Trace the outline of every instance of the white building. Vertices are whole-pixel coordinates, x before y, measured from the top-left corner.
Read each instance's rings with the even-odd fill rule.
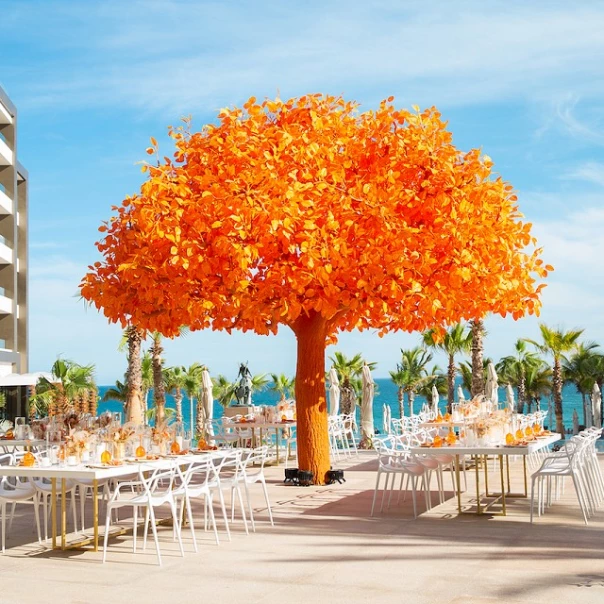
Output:
[[[28,369],[28,358],[27,267],[28,238],[27,227],[28,195],[28,173],[18,161],[17,148],[17,110],[0,86],[0,377],[13,373],[26,373]]]

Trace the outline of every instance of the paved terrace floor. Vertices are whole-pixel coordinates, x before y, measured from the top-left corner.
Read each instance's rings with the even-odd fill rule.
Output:
[[[245,535],[240,521],[234,524],[231,543],[221,531],[221,546],[214,545],[212,533],[198,532],[200,553],[194,554],[188,531],[183,532],[186,556],[181,558],[168,526],[159,529],[164,565],[158,569],[151,541],[146,553],[131,554],[132,538],[129,534],[111,540],[107,564],[101,564],[101,552],[83,551],[53,552],[42,550],[35,540],[32,506],[22,506],[6,545],[10,548],[0,560],[0,604],[54,603],[69,604],[98,603],[200,603],[245,602],[322,603],[393,602],[455,604],[520,603],[604,603],[604,511],[599,512],[585,528],[570,483],[565,496],[531,527],[528,500],[516,499],[510,504],[507,517],[458,516],[448,474],[445,479],[447,502],[414,520],[410,500],[371,519],[369,515],[377,464],[371,453],[361,453],[357,458],[336,465],[346,469],[346,484],[323,487],[294,487],[281,484],[282,468],[268,468],[269,489],[275,516],[275,528],[268,525],[261,495],[254,500],[258,522],[256,534]],[[514,467],[515,486],[520,488],[521,467]],[[468,493],[463,500],[470,501],[474,483],[469,472]]]

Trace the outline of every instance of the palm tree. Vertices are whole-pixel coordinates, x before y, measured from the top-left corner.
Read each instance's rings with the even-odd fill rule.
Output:
[[[437,365],[434,365],[431,370],[426,376],[426,380],[421,383],[417,390],[417,394],[423,396],[427,401],[432,399],[432,387],[435,386],[439,394],[442,395],[446,394],[448,390],[447,381],[447,377]]]
[[[572,351],[577,347],[578,340],[582,334],[584,330],[580,329],[569,330],[565,332],[560,329],[553,329],[544,324],[539,324],[542,342],[526,339],[526,341],[532,344],[542,353],[551,355],[553,358],[553,371],[552,375],[556,420],[556,431],[564,437],[563,412],[562,389],[563,384],[561,363],[565,353]]]
[[[216,378],[212,378],[213,386],[213,396],[219,403],[223,407],[227,407],[231,402],[235,396],[236,383],[229,381],[224,375],[218,375]]]
[[[167,393],[174,394],[176,413],[176,420],[179,424],[183,422],[182,406],[183,394],[183,390],[186,380],[186,371],[184,367],[181,366],[167,367],[163,370],[164,386]]]
[[[147,417],[148,403],[148,395],[153,386],[153,369],[152,358],[150,352],[145,351],[142,357],[141,362],[142,388],[142,398],[144,415],[145,419]]]
[[[399,413],[401,418],[404,416],[404,394],[407,393],[409,413],[413,414],[413,406],[416,392],[425,380],[432,380],[428,376],[426,368],[427,364],[432,360],[433,355],[421,347],[417,347],[409,350],[401,349],[402,358],[395,372],[389,372],[392,380],[398,388]]]
[[[189,400],[190,406],[190,414],[191,430],[195,431],[196,427],[195,416],[195,409],[197,418],[203,417],[203,402],[198,395],[202,385],[202,374],[205,367],[199,363],[195,362],[186,369],[183,367],[185,374],[184,382],[182,387],[186,396]],[[196,399],[199,400],[196,406]]]
[[[163,352],[162,337],[159,332],[152,333],[152,344],[150,348],[150,352],[152,361],[153,385],[154,400],[155,412],[154,416],[156,425],[161,425],[165,420],[165,405],[166,401],[165,394],[165,389],[163,375],[163,360],[162,356]]]
[[[43,377],[39,379],[36,389],[37,394],[49,393],[49,414],[53,414],[54,409],[60,413],[67,414],[73,407],[73,402],[80,394],[96,387],[94,380],[94,365],[80,365],[72,361],[59,358],[53,365],[51,371],[54,380],[50,381]]]
[[[591,418],[592,412],[587,397],[591,392],[596,381],[596,376],[594,373],[594,357],[599,356],[593,351],[598,345],[594,343],[580,343],[571,358],[563,358],[562,362],[563,380],[566,383],[570,383],[574,384],[578,393],[582,395],[584,425],[588,426],[588,418]]]
[[[484,394],[484,385],[485,385],[483,356],[484,352],[483,339],[486,334],[482,320],[471,320],[470,325],[472,338],[471,343],[471,375],[472,375],[470,392],[472,398],[479,395]]]
[[[122,342],[119,348],[124,348],[124,339],[128,352],[127,356],[128,362],[126,376],[127,397],[124,407],[127,420],[138,424],[142,424],[144,420],[144,414],[142,396],[141,348],[143,336],[143,332],[135,326],[131,325],[126,328],[123,335]]]
[[[530,365],[527,369],[525,376],[525,389],[528,410],[526,411],[530,414],[533,401],[536,406],[536,410],[540,410],[540,405],[542,396],[549,396],[552,391],[552,369],[545,364],[542,360],[541,362]],[[563,429],[560,434],[564,434]]]
[[[432,329],[427,331],[422,334],[424,345],[443,351],[448,356],[448,364],[447,379],[448,389],[447,393],[448,399],[448,411],[451,412],[454,399],[454,387],[456,371],[455,356],[460,353],[465,354],[470,351],[472,340],[472,336],[471,332],[467,331],[465,326],[461,324],[456,324],[447,331],[442,339],[438,339],[436,330]]]
[[[256,392],[260,392],[264,390],[270,381],[266,374],[257,374],[251,377],[251,391],[252,393]]]
[[[342,414],[349,415],[355,411],[356,402],[362,390],[362,381],[361,377],[364,360],[360,352],[348,359],[344,353],[336,351],[330,360],[337,373],[340,384],[340,408]],[[377,366],[375,362],[367,363],[371,371]]]
[[[510,384],[518,390],[517,411],[523,413],[524,404],[529,402],[526,396],[525,378],[526,374],[530,367],[535,365],[539,366],[542,362],[536,353],[527,350],[526,341],[522,339],[518,339],[515,344],[515,355],[510,355],[502,358],[496,365],[496,370],[501,382]]]
[[[102,402],[106,402],[110,400],[115,400],[123,403],[127,403],[129,391],[127,384],[123,383],[117,379],[114,387],[108,388],[102,398]]]
[[[291,397],[294,391],[295,383],[295,378],[289,378],[284,374],[271,374],[272,384],[270,388],[271,391],[276,392],[280,395],[280,401],[282,402]]]

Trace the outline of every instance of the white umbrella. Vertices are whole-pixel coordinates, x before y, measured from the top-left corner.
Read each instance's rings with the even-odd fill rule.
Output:
[[[573,412],[572,420],[573,426],[573,435],[577,435],[579,431],[579,418],[576,409]]]
[[[457,389],[457,394],[458,402],[461,403],[465,402],[465,397],[462,386],[460,384]]]
[[[512,387],[511,384],[507,384],[506,389],[506,401],[509,409],[513,412],[514,412],[515,406],[515,401],[514,392]]]
[[[385,434],[390,434],[391,430],[390,426],[391,424],[391,411],[389,406],[383,403],[383,430]]]
[[[340,394],[339,381],[337,375],[336,369],[332,367],[329,373],[328,379],[330,384],[329,389],[329,415],[333,416],[338,415],[339,411],[340,403]]]
[[[597,428],[602,428],[602,423],[601,411],[602,397],[601,392],[596,382],[594,384],[591,397],[593,417],[593,426]]]
[[[211,421],[213,418],[213,385],[208,370],[204,369],[202,372],[202,388],[200,394],[202,398],[204,414],[204,424],[206,428],[208,440],[210,441],[214,435]]]
[[[362,391],[361,414],[361,434],[362,440],[372,439],[374,435],[373,402],[374,398],[375,384],[371,375],[371,371],[368,365],[365,363],[362,370]]]
[[[431,394],[432,410],[435,415],[438,415],[439,410],[438,412],[439,394],[436,385],[432,386]]]
[[[487,369],[487,377],[485,385],[485,397],[489,400],[496,405],[498,404],[498,378],[493,363],[489,362]]]

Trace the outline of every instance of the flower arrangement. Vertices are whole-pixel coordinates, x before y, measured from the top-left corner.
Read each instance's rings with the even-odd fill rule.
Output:
[[[112,431],[110,438],[114,443],[122,444],[128,442],[135,434],[135,430],[132,428],[124,426],[121,426]]]
[[[165,425],[152,428],[152,442],[158,445],[165,444],[173,439],[173,435],[166,425]]]
[[[67,455],[71,456],[72,455],[80,457],[84,451],[89,450],[96,439],[96,435],[92,434],[85,430],[73,430],[66,436],[65,443]]]

